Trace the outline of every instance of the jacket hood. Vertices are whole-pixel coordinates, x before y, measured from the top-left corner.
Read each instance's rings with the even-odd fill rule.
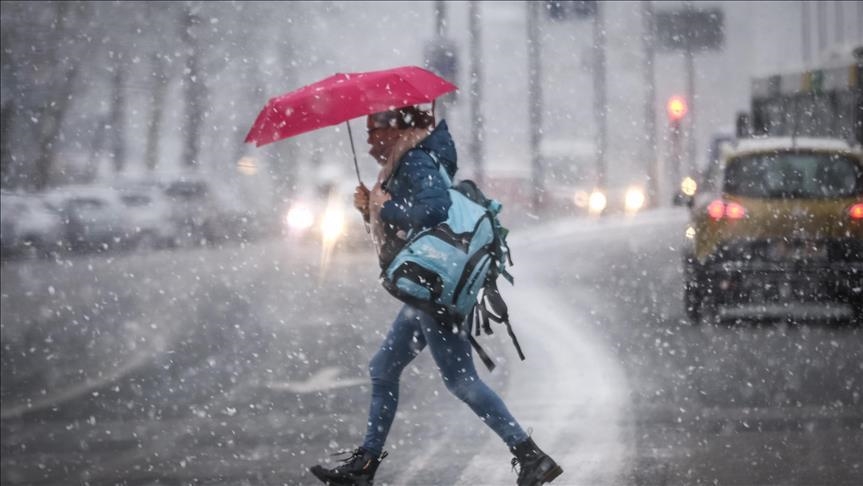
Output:
[[[447,126],[446,121],[442,120],[436,127],[429,136],[422,140],[417,146],[434,153],[449,175],[453,180],[457,169],[457,155],[455,145]]]

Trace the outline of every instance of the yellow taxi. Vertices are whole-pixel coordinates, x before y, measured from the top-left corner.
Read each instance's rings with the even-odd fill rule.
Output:
[[[744,139],[724,145],[719,158],[709,166],[693,195],[682,199],[690,208],[690,220],[685,230],[686,244],[684,252],[685,305],[691,321],[751,318],[760,319],[839,319],[863,323],[863,154],[860,147],[835,139],[795,138]]]

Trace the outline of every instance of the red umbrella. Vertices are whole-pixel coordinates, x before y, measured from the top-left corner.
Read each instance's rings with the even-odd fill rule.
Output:
[[[320,128],[345,122],[348,129],[357,177],[361,182],[349,120],[357,117],[423,103],[433,102],[437,97],[457,89],[455,85],[427,70],[414,66],[405,66],[387,70],[355,73],[339,73],[312,84],[269,100],[258,116],[246,137],[245,142],[260,146]]]
[[[407,66],[387,70],[355,73],[339,73],[286,94],[270,99],[258,116],[245,139],[245,143],[255,143],[260,146],[323,127],[335,125],[362,116],[412,105],[431,102],[441,95],[458,89],[455,85],[422,68],[411,66]]]

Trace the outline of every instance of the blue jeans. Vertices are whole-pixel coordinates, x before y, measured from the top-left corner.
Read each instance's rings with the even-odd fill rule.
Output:
[[[480,379],[473,364],[471,345],[465,332],[453,333],[450,327],[442,325],[431,316],[406,304],[399,313],[383,343],[369,364],[372,388],[368,425],[363,448],[376,455],[381,454],[397,409],[399,393],[399,379],[403,369],[428,345],[448,390],[465,403],[511,448],[528,437],[510,413],[499,396]]]

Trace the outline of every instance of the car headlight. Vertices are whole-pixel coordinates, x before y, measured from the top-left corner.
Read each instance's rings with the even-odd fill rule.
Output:
[[[298,232],[302,232],[308,230],[314,224],[314,216],[312,210],[307,206],[303,204],[294,204],[289,210],[285,218],[285,222],[290,230]]]
[[[578,190],[574,193],[573,200],[575,206],[579,208],[583,208],[588,207],[589,203],[589,193],[583,190]]]
[[[696,235],[696,231],[694,227],[690,225],[686,227],[684,235],[687,240],[694,240],[694,239]]]
[[[626,212],[636,212],[643,208],[646,199],[643,190],[637,187],[630,187],[625,194],[625,199],[624,203]]]
[[[323,217],[321,224],[321,229],[323,237],[325,241],[333,241],[339,238],[345,231],[345,217],[344,212],[336,208],[332,207],[327,209]]]
[[[607,199],[605,194],[600,190],[594,190],[590,195],[588,201],[588,207],[590,215],[597,215],[601,213],[606,207],[607,203]]]
[[[696,193],[697,187],[697,183],[692,177],[686,177],[681,181],[680,188],[681,191],[684,195],[692,197]]]

